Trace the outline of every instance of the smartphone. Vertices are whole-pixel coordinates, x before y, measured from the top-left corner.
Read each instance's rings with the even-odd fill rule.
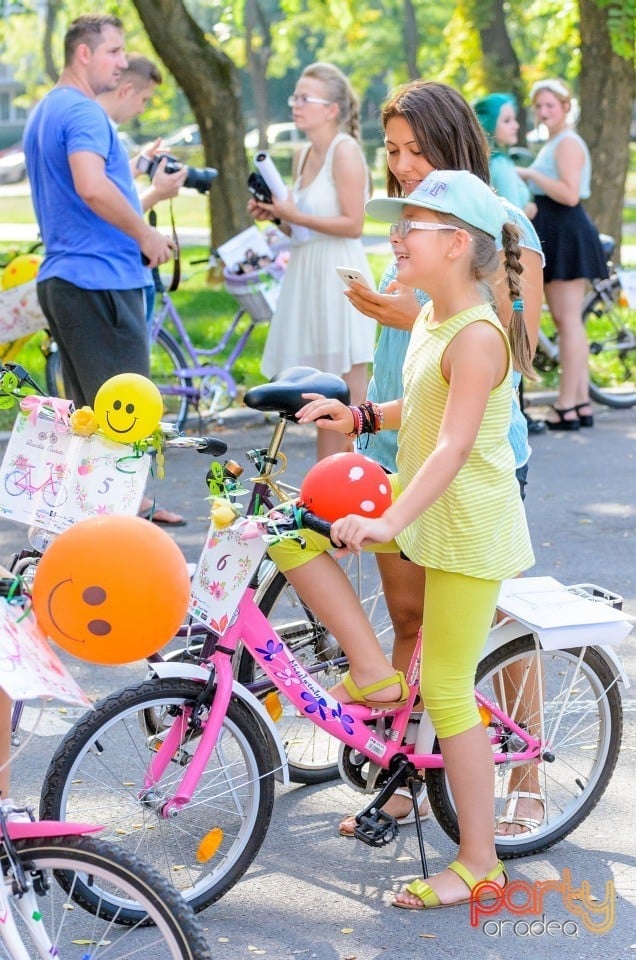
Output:
[[[360,271],[354,268],[342,267],[336,267],[336,270],[346,287],[349,287],[352,281],[357,282],[371,289],[369,282],[365,275]]]

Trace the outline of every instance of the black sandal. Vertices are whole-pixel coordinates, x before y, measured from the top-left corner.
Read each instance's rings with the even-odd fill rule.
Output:
[[[594,426],[594,418],[592,414],[581,414],[580,410],[585,407],[590,406],[590,402],[586,400],[586,402],[576,405],[574,409],[575,409],[579,418],[580,423],[581,427],[590,428]]]
[[[555,431],[556,430],[571,431],[578,430],[581,425],[581,421],[578,415],[577,406],[563,409],[552,405],[552,409],[557,414],[559,419],[557,421],[553,421],[546,419],[545,423],[549,430]],[[566,419],[565,415],[573,412],[577,413],[576,419]]]

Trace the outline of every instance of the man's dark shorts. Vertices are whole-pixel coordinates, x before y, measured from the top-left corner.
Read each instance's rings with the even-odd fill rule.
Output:
[[[149,355],[143,289],[109,291],[84,289],[58,278],[51,278],[38,283],[37,290],[41,307],[47,319],[50,331],[57,343],[62,364],[65,391],[76,407],[93,406],[95,395],[102,384],[112,376],[122,373],[136,373],[149,376]]]

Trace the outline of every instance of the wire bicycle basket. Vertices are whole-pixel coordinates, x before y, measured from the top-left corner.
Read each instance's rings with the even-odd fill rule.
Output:
[[[283,270],[273,265],[267,269],[255,270],[250,273],[237,274],[228,268],[224,268],[223,275],[226,289],[237,301],[240,307],[257,322],[265,322],[271,320],[277,302]]]

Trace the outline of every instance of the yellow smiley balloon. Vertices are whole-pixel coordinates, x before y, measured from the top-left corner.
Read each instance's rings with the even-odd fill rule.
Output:
[[[95,398],[94,413],[101,430],[109,439],[122,443],[132,443],[150,436],[157,428],[163,412],[163,405],[161,395],[157,387],[147,378],[139,374],[127,373],[117,375],[106,381],[100,388]]]
[[[35,278],[38,272],[39,266],[43,258],[39,255],[27,254],[16,257],[12,260],[3,271],[1,283],[3,289],[8,289],[25,283]]]

